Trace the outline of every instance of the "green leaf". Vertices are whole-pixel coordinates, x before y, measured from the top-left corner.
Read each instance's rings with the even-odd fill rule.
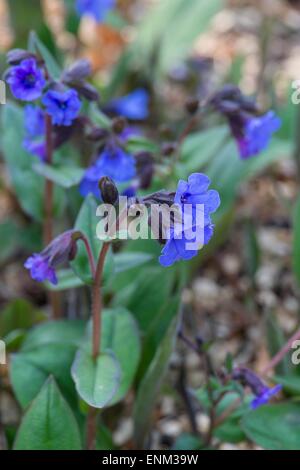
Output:
[[[196,38],[208,28],[210,21],[213,17],[221,8],[223,4],[222,0],[211,0],[208,2],[204,0],[165,0],[159,3],[156,8],[149,12],[144,21],[142,21],[136,42],[132,48],[135,54],[136,61],[142,61],[146,70],[150,69],[153,61],[157,68],[158,74],[165,73],[173,66],[184,58],[188,53]]]
[[[0,224],[0,245],[6,249],[1,250],[0,255],[0,263],[2,263],[9,259],[14,253],[17,250],[19,238],[18,236],[20,229],[14,221],[10,219],[7,219]]]
[[[38,37],[36,33],[32,31],[29,38],[29,49],[34,52],[38,52],[44,60],[46,64],[48,70],[53,79],[59,79],[61,74],[61,69],[57,62],[47,48],[43,43]]]
[[[136,373],[140,357],[141,349],[139,334],[136,322],[130,313],[125,308],[117,308],[110,310],[105,310],[103,314],[102,339],[101,338],[102,351],[111,350],[114,354],[119,363],[121,371],[121,380],[118,389],[109,405],[114,404],[121,400],[127,393],[132,383]]]
[[[29,351],[19,353],[12,356],[10,371],[11,382],[16,396],[22,408],[26,408],[37,395],[45,381],[50,375],[54,376],[65,396],[74,406],[76,403],[76,395],[73,382],[71,378],[70,371],[74,358],[76,350],[74,345],[54,343],[36,346]]]
[[[25,212],[39,221],[42,221],[44,216],[44,179],[33,171],[32,167],[38,160],[23,149],[22,142],[24,137],[23,118],[23,109],[13,103],[8,103],[3,107],[2,114],[1,125],[3,130],[2,137],[2,146],[4,158],[8,168],[11,182],[21,206]],[[54,195],[54,215],[58,215],[63,207],[64,203],[64,195],[61,188],[55,188]]]
[[[79,168],[68,166],[56,166],[50,165],[43,163],[35,163],[33,168],[37,173],[61,187],[67,189],[77,185],[81,180],[85,170]]]
[[[84,285],[84,282],[71,270],[73,269],[63,269],[58,271],[57,272],[58,284],[54,285],[48,282],[46,283],[47,289],[54,291],[62,291],[76,288],[80,287]]]
[[[282,385],[285,392],[290,393],[288,394],[294,395],[298,397],[300,396],[300,377],[296,375],[281,376],[277,375],[276,375],[274,379],[277,383]]]
[[[53,378],[47,381],[38,395],[28,410],[23,419],[14,444],[14,450],[82,450],[81,442],[79,430],[75,419],[71,410],[61,394]]]
[[[91,406],[95,408],[103,408],[109,404],[120,386],[121,376],[121,371],[117,359],[110,353],[101,353],[95,361],[92,356],[91,352],[83,348],[78,351],[72,367],[72,376],[75,383],[76,389],[80,397]]]
[[[242,420],[242,427],[248,438],[265,449],[272,450],[300,450],[300,404],[284,403],[283,404],[263,406],[246,414]]]
[[[140,252],[121,252],[114,255],[115,273],[118,274],[125,272],[129,270],[143,265],[147,263],[154,258],[151,254]]]
[[[5,309],[1,311],[0,316],[0,337],[4,337],[14,330],[27,329],[37,323],[42,321],[46,319],[46,316],[42,312],[38,310],[31,304],[27,301],[23,299],[17,299],[7,304]]]
[[[159,149],[159,147],[152,141],[143,137],[139,136],[135,136],[129,138],[126,144],[126,148],[129,153],[135,153],[143,151],[145,151],[153,153],[158,153]]]
[[[97,218],[96,213],[98,205],[95,199],[91,194],[84,201],[77,218],[75,225],[75,229],[83,232],[88,239],[91,247],[92,252],[96,260],[98,259],[100,251],[101,251],[102,243],[96,236],[96,229],[99,221]],[[93,279],[86,250],[83,243],[79,243],[77,253],[75,259],[70,264],[75,273],[84,283],[91,284],[93,283]],[[103,277],[105,282],[113,268],[113,259],[111,251],[109,251],[105,261]]]
[[[181,433],[183,434],[179,435],[172,447],[172,450],[177,450],[181,451],[188,450],[199,450],[203,447],[203,443],[201,442],[200,437],[189,433]]]
[[[38,346],[48,344],[64,344],[73,345],[74,347],[78,347],[83,337],[86,325],[84,321],[80,320],[58,320],[56,321],[51,321],[37,326],[29,332],[22,346],[22,352],[29,351]]]
[[[151,425],[151,417],[161,386],[166,374],[171,355],[174,349],[177,336],[178,319],[176,316],[173,320],[166,334],[157,350],[154,358],[151,363],[149,368],[142,381],[139,387],[134,407],[134,431],[135,441],[139,448],[142,448]]]

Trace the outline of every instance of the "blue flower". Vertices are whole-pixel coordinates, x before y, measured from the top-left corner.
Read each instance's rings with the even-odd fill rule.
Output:
[[[220,200],[218,192],[214,190],[208,190],[210,183],[209,179],[205,174],[195,173],[188,178],[188,182],[182,180],[179,181],[177,191],[174,200],[181,214],[182,218],[179,223],[174,222],[174,224],[170,231],[170,236],[165,245],[160,256],[159,261],[161,265],[167,267],[180,260],[188,260],[197,255],[199,249],[204,245],[208,243],[213,234],[213,225],[211,219],[210,214],[216,211],[220,204]],[[185,218],[185,214],[189,211],[191,212],[189,218]],[[193,241],[194,249],[189,246]]]
[[[99,23],[103,21],[109,12],[111,10],[115,7],[116,0],[77,0],[76,4],[76,8],[79,15],[87,15],[92,17]]]
[[[45,142],[45,115],[42,109],[37,106],[31,105],[27,105],[24,109],[24,117],[25,137],[23,141],[23,146],[26,151],[39,157],[42,161],[45,160],[46,153]]]
[[[99,181],[103,176],[107,176],[116,182],[124,182],[128,181],[134,177],[136,173],[135,162],[134,158],[129,154],[128,154],[122,149],[114,145],[107,145],[102,153],[95,163],[90,167],[87,170],[80,184],[79,190],[82,195],[85,196],[90,193],[94,194],[97,197],[99,197],[99,190],[98,185]]]
[[[279,392],[280,392],[282,388],[282,384],[279,384],[274,387],[270,388],[266,386],[265,388],[261,390],[260,394],[256,396],[256,398],[252,400],[251,405],[251,409],[255,409],[263,405],[268,403],[271,398]]]
[[[35,59],[34,58],[30,58],[24,60],[18,65],[11,67],[9,71],[7,81],[9,84],[13,95],[18,99],[25,101],[32,101],[37,99],[41,97],[44,88],[46,83],[43,73],[39,68]]]
[[[110,102],[108,106],[108,110],[132,120],[143,120],[147,118],[149,114],[149,95],[145,89],[140,88],[125,96],[114,100]]]
[[[246,159],[259,153],[267,148],[274,133],[278,131],[281,126],[281,119],[272,111],[270,111],[263,116],[247,119],[241,136],[237,138],[237,141],[241,158]]]
[[[52,117],[53,124],[60,126],[70,126],[75,118],[78,116],[81,106],[81,102],[76,91],[72,89],[65,91],[49,90],[45,95],[42,100],[42,102],[46,108],[47,113]]]
[[[38,282],[43,282],[47,280],[55,285],[57,284],[56,267],[65,262],[74,259],[76,252],[76,242],[80,237],[75,235],[74,230],[70,230],[65,232],[56,238],[39,254],[34,254],[28,258],[24,265],[26,269],[30,270],[31,277]]]

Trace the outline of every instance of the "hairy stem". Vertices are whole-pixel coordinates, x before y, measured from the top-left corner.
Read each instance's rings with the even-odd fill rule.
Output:
[[[270,361],[266,366],[262,372],[262,376],[266,374],[280,363],[281,361],[284,357],[291,349],[293,344],[295,340],[300,340],[300,329],[294,333],[294,334],[287,342],[283,347]]]
[[[95,362],[101,350],[100,342],[101,338],[102,312],[103,305],[101,288],[102,278],[105,260],[110,244],[105,242],[102,247],[94,274],[94,281],[92,295],[92,352]],[[97,410],[90,406],[87,418],[87,450],[95,450],[97,424]]]
[[[44,244],[47,245],[52,241],[53,237],[53,182],[47,179],[46,178],[45,185],[45,195],[44,199],[45,209],[44,234]],[[47,164],[51,164],[53,156],[53,144],[52,135],[53,127],[51,117],[46,113],[45,123],[46,127],[46,158],[45,160]]]
[[[109,243],[104,243],[101,250],[97,264],[93,289],[92,298],[93,296],[92,305],[92,310],[93,332],[93,356],[96,360],[100,351],[101,328],[102,310],[103,305],[102,298],[101,285],[105,259],[110,245]]]

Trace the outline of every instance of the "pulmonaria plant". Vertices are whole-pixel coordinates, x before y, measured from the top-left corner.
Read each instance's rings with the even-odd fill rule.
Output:
[[[252,371],[246,368],[241,367],[234,369],[232,375],[233,379],[239,381],[244,385],[249,387],[255,396],[250,405],[253,410],[263,405],[268,403],[272,397],[278,394],[282,390],[282,386],[280,383],[272,388],[268,387],[261,378]]]
[[[259,115],[259,111],[256,104],[253,100],[246,97],[242,94],[238,87],[231,85],[226,85],[209,101],[213,107],[227,118],[232,134],[236,141],[241,159],[247,159],[258,154],[267,149],[273,134],[279,130],[281,126],[281,121],[274,111],[270,111],[263,115]]]
[[[43,97],[42,102],[45,107],[47,113],[51,116],[53,124],[59,126],[70,126],[78,115],[81,107],[81,102],[78,95],[77,91],[72,89],[62,91],[53,89],[48,91]]]

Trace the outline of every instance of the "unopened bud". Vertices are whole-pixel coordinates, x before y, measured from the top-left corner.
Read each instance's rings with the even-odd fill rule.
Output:
[[[187,110],[189,114],[193,115],[194,114],[198,111],[199,107],[199,100],[196,98],[192,98],[188,99],[185,105],[186,109]]]
[[[161,149],[162,155],[166,156],[170,156],[171,155],[175,152],[177,148],[177,144],[173,142],[165,142],[167,143],[163,143]]]
[[[35,58],[35,56],[34,54],[22,49],[13,49],[7,53],[7,60],[8,64],[13,65],[17,65],[24,60],[27,59],[31,58]]]
[[[118,199],[119,195],[118,189],[117,188],[115,184],[111,178],[106,176],[107,177],[102,177],[99,182],[99,188],[102,199],[104,203],[114,205]]]
[[[112,129],[114,133],[118,134],[122,134],[127,125],[127,122],[125,118],[120,116],[121,117],[116,117],[112,122]]]

